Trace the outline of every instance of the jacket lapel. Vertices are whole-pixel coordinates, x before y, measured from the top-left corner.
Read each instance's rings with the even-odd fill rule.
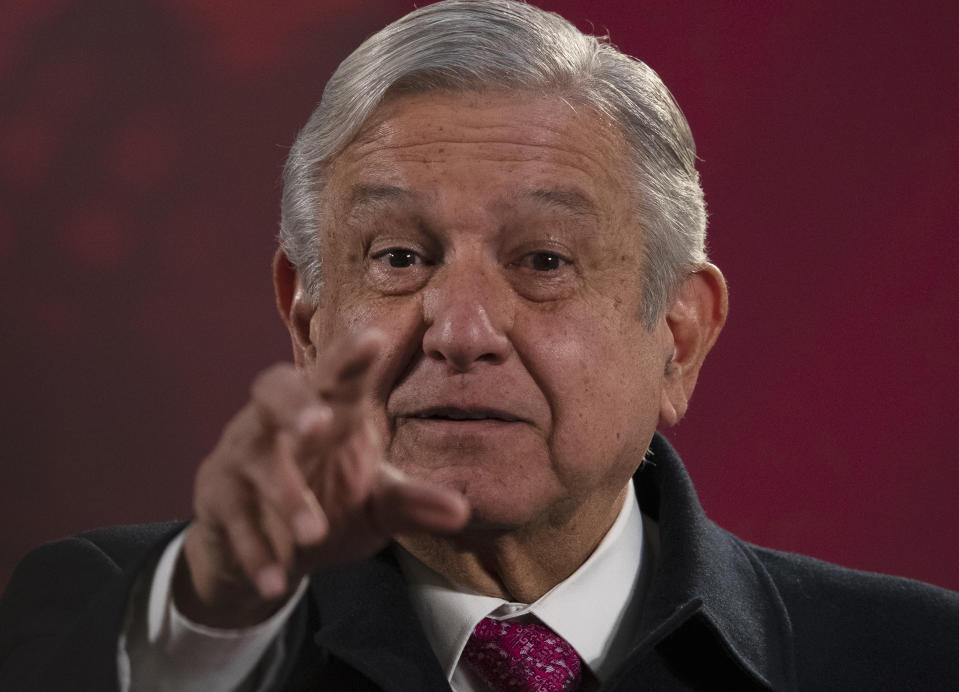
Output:
[[[410,602],[406,583],[394,558],[388,549],[371,559],[359,564],[327,571],[312,577],[311,590],[320,621],[313,638],[317,646],[332,656],[337,657],[385,690],[398,692],[409,691],[450,690],[445,676],[434,655]]]
[[[689,477],[673,447],[657,433],[653,440],[648,458],[633,479],[643,512],[656,521],[658,536],[653,542],[655,571],[642,609],[640,637],[625,668],[640,666],[645,671],[633,670],[629,677],[642,680],[681,677],[693,688],[715,689],[724,680],[735,689],[792,690],[796,688],[792,649],[792,637],[788,614],[772,579],[752,553],[750,547],[709,520],[700,505]]]

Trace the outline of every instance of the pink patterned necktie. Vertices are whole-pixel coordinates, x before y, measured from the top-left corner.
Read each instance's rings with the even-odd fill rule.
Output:
[[[581,689],[581,659],[569,643],[546,626],[539,624],[520,624],[484,618],[476,627],[463,652],[463,656],[470,669],[496,692],[571,692]]]

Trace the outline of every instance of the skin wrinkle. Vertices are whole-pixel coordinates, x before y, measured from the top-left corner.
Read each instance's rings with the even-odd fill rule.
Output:
[[[379,423],[388,443],[388,458],[403,470],[465,493],[474,508],[474,520],[460,537],[403,536],[402,545],[438,571],[476,591],[532,600],[579,566],[616,517],[627,481],[639,463],[659,418],[663,368],[672,340],[664,318],[651,331],[640,323],[642,244],[628,181],[629,157],[619,130],[599,126],[596,117],[556,107],[557,99],[487,98],[480,104],[468,96],[429,94],[393,101],[368,139],[352,143],[332,163],[323,202],[326,294],[310,322],[310,341],[319,352],[335,335],[375,326],[386,333],[388,345],[373,392],[384,413]],[[395,418],[396,411],[419,402],[426,406],[451,396],[517,410],[528,423],[506,423],[493,434],[437,437],[430,423]],[[515,265],[517,253],[552,249],[574,261],[548,273]],[[407,247],[427,254],[428,264],[396,269],[369,255],[387,247]],[[368,277],[373,266],[383,280],[398,276],[411,287],[391,294]],[[438,347],[443,359],[429,356]]]
[[[544,98],[530,98],[534,104],[531,114],[540,126],[541,134],[530,139],[476,139],[474,134],[504,129],[503,125],[489,125],[480,117],[471,117],[467,114],[465,125],[472,130],[474,139],[434,139],[429,133],[434,130],[438,132],[445,132],[449,129],[442,123],[420,128],[416,134],[422,138],[428,137],[431,144],[439,145],[472,144],[478,141],[484,144],[500,144],[521,150],[533,147],[540,150],[552,150],[560,154],[568,152],[565,146],[552,144],[548,140],[563,136],[563,130],[549,122],[549,118],[555,114],[555,105],[549,105],[559,101],[565,103],[574,115],[592,117],[592,135],[596,138],[601,132],[608,142],[622,140],[622,134],[618,126],[606,116],[586,103],[584,113],[579,113],[564,99],[549,94]],[[414,98],[443,98],[443,93],[428,92],[407,97],[395,97],[384,100],[347,148],[355,147],[358,154],[362,155],[366,147],[373,145],[385,150],[401,151],[405,148],[417,146],[417,142],[392,145],[382,143],[393,134],[388,123],[397,108]],[[448,97],[466,100],[474,111],[480,109],[485,105],[503,100],[515,99],[516,93],[509,90],[450,92]],[[576,155],[586,156],[595,166],[602,168],[605,164],[601,157],[593,157],[590,148],[581,148]],[[518,157],[514,159],[518,161],[539,160],[542,156],[529,159]]]
[[[583,217],[594,222],[599,219],[599,214],[592,202],[581,191],[573,189],[552,188],[554,189],[537,189],[530,191],[523,191],[515,193],[516,196],[528,197],[563,209],[577,216]]]
[[[379,232],[374,229],[379,225],[390,227],[408,224],[416,227],[417,236],[422,233],[425,237],[423,241],[423,247],[428,247],[426,254],[434,258],[433,262],[442,262],[449,258],[442,256],[441,244],[433,238],[444,235],[433,228],[431,223],[413,214],[408,215],[402,212],[396,212],[380,205],[380,217],[375,216],[373,210],[367,210],[367,218],[357,218],[356,209],[351,210],[347,225],[356,227],[363,238],[363,252],[369,256],[371,239]],[[529,245],[530,250],[552,249],[562,255],[571,255],[571,250],[552,236],[544,241]],[[574,228],[576,233],[591,236],[595,234],[582,222],[559,218],[556,225],[561,229]],[[379,250],[394,245],[412,245],[413,250],[423,251],[408,239],[398,238],[395,242],[388,239],[376,243]],[[499,201],[490,204],[491,209],[503,211],[510,209],[509,205]],[[500,233],[505,237],[517,234],[512,232],[514,224],[505,224]],[[527,215],[517,213],[520,223],[515,224],[518,233],[522,232],[523,221]],[[397,197],[405,200],[422,197],[414,193],[397,195]],[[520,193],[522,198],[529,198],[537,202],[541,198],[535,195],[531,196]],[[579,263],[570,265],[570,271],[579,273]],[[545,301],[542,309],[547,309],[558,304]],[[594,215],[586,213],[586,218],[595,219]],[[526,300],[537,300],[533,297],[525,296]],[[404,220],[408,217],[412,217],[411,223]],[[565,195],[565,191],[559,191],[559,195]],[[537,189],[534,193],[544,192]],[[566,205],[559,205],[565,210]]]
[[[600,214],[581,192],[574,189],[551,189],[515,190],[489,204],[488,213],[513,216],[514,220],[503,225],[502,236],[509,237],[513,229],[520,234],[529,223],[537,224],[536,216],[541,214],[540,207],[550,211],[557,210],[557,214],[550,216],[547,224],[539,220],[538,225],[549,225],[562,231],[571,228],[579,235],[596,236],[594,226],[602,220]],[[369,227],[380,225],[385,227],[416,226],[417,232],[429,237],[445,235],[442,230],[416,212],[418,202],[425,209],[436,203],[434,198],[393,186],[375,186],[379,188],[392,188],[395,192],[376,193],[375,199],[365,197],[349,211],[345,224],[358,228],[358,232],[370,232]],[[570,252],[559,240],[561,232],[548,240],[557,243],[555,250],[561,254]],[[578,262],[572,265],[574,270],[583,262]],[[396,200],[395,205],[390,207],[390,200]],[[525,202],[527,206],[516,206]]]
[[[526,163],[546,160],[550,151],[560,154],[569,154],[568,150],[562,147],[543,144],[530,145],[520,142],[502,139],[498,140],[485,140],[480,143],[491,147],[510,147],[519,150],[530,148],[540,152],[540,155],[520,156],[513,152],[502,153],[497,157],[489,156],[484,150],[483,158],[499,161],[505,163]],[[440,144],[452,145],[449,150],[443,148],[442,153],[446,155],[453,155],[457,145],[476,146],[467,142],[437,142],[432,140],[427,143],[415,143],[382,147],[375,149],[376,153],[391,151],[402,155],[397,157],[396,161],[413,162],[428,164],[432,161],[430,155],[418,153],[419,147],[435,147]],[[596,166],[602,165],[601,160],[592,158],[587,151],[577,151],[575,155],[587,159]],[[359,164],[364,156],[363,151],[359,150],[354,164]],[[565,166],[575,170],[581,170],[581,166],[574,163],[569,163]],[[565,165],[561,162],[552,161],[557,165]]]
[[[556,187],[528,190],[514,190],[509,192],[504,200],[493,204],[513,204],[525,200],[537,201],[549,206],[564,210],[575,216],[594,222],[599,219],[599,213],[590,199],[581,191],[575,188],[563,188]],[[379,210],[389,211],[389,202],[401,203],[405,201],[416,203],[420,198],[419,193],[394,185],[358,184],[353,187],[349,195],[351,211],[348,220],[360,219],[364,213],[374,213]],[[444,154],[445,150],[441,149],[437,153]]]

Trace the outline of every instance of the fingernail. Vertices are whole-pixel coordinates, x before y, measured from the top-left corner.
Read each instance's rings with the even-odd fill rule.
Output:
[[[303,545],[307,545],[317,543],[324,537],[326,530],[326,525],[314,514],[304,509],[293,516],[293,526],[294,532],[297,542]]]
[[[329,407],[318,404],[312,404],[298,414],[295,425],[297,432],[301,434],[307,434],[314,431],[318,428],[324,426],[330,419],[332,415]]]
[[[256,584],[259,591],[262,596],[267,599],[275,599],[281,597],[284,593],[286,589],[286,579],[284,571],[278,565],[270,565],[259,570],[256,576]]]

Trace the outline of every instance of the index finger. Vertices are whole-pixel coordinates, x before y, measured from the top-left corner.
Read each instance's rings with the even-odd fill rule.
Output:
[[[283,429],[298,434],[327,423],[333,415],[330,409],[318,399],[302,372],[292,365],[282,363],[270,367],[258,375],[251,386],[251,401],[260,418],[267,427],[273,429]]]
[[[353,403],[362,397],[368,389],[368,376],[371,370],[371,366],[385,346],[385,335],[377,329],[368,329],[362,332],[337,340],[322,352],[317,361],[317,367],[312,375],[312,384],[323,399],[335,403]]]
[[[318,357],[309,375],[289,364],[278,364],[266,370],[255,379],[251,388],[251,400],[265,423],[275,429],[284,429],[299,435],[315,432],[328,424],[333,415],[329,404],[354,403],[363,395],[368,387],[367,378],[371,365],[383,347],[384,337],[380,331],[371,329],[336,341]]]

